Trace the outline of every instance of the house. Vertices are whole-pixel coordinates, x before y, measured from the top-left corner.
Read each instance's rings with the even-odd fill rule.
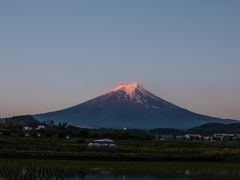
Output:
[[[186,140],[201,140],[202,136],[199,134],[187,134],[184,136]]]
[[[181,135],[178,135],[176,136],[175,137],[176,140],[181,140],[185,139],[185,137]]]
[[[213,136],[214,140],[221,140],[219,141],[228,140],[233,140],[235,135],[233,134],[218,133],[215,133]]]
[[[31,131],[32,129],[32,127],[23,127],[23,130],[26,131]]]
[[[117,147],[117,143],[110,139],[97,139],[99,140],[95,140],[93,141],[88,143],[88,148],[91,149],[116,149]]]
[[[43,125],[38,125],[38,128],[37,126],[36,130],[45,129],[47,128]]]
[[[161,135],[159,138],[159,140],[164,141],[165,140],[169,140],[173,139],[173,136],[171,135]]]
[[[213,141],[213,137],[211,136],[203,136],[203,140],[206,141]]]
[[[238,141],[240,140],[240,134],[235,134],[233,140]]]

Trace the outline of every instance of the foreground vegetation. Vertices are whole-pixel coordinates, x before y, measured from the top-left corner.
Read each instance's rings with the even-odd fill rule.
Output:
[[[173,140],[169,141],[149,140],[118,140],[118,150],[91,150],[87,148],[87,142],[91,139],[85,139],[73,138],[69,139],[61,138],[51,138],[39,137],[35,138],[31,137],[0,137],[0,157],[19,158],[53,159],[76,159],[99,160],[120,160],[131,161],[135,160],[156,161],[217,161],[236,162],[240,162],[240,142],[229,141],[223,142],[188,141],[180,140],[179,141]]]
[[[67,125],[67,123],[57,124],[50,120],[46,122],[40,123],[30,116],[21,116],[8,119],[4,119],[0,125],[0,157],[19,158],[48,159],[62,159],[113,160],[119,160],[132,161],[136,160],[153,161],[217,161],[240,162],[240,141],[205,141],[201,140],[197,141],[193,140],[189,141],[181,139],[175,139],[159,140],[158,135],[170,133],[170,134],[179,133],[183,133],[172,129],[158,129],[150,131],[138,130],[93,129],[85,129]],[[97,138],[111,138],[117,142],[118,146],[116,150],[87,149],[87,143]],[[24,126],[31,126],[32,130],[24,130]],[[38,129],[39,124],[44,126],[44,129]],[[201,131],[206,127],[204,125],[201,129]]]

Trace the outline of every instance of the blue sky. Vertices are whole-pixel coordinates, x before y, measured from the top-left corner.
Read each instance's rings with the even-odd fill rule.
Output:
[[[136,81],[160,97],[196,112],[221,117],[240,119],[240,70],[240,1],[236,0],[164,0],[134,0],[108,1],[104,0],[80,1],[43,0],[39,1],[0,1],[0,80],[1,84],[0,99],[0,117],[24,114],[33,114],[60,109],[77,104],[104,93],[110,89],[118,83]]]

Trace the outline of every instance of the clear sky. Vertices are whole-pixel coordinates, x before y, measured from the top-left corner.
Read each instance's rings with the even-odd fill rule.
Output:
[[[112,88],[118,83],[136,81],[160,97],[178,105],[196,112],[219,117],[240,119],[240,0],[234,0],[115,0],[87,0],[83,1],[77,0],[68,1],[64,0],[18,1],[1,0],[0,6],[0,117],[25,114],[33,114],[56,110],[75,105],[104,93]]]

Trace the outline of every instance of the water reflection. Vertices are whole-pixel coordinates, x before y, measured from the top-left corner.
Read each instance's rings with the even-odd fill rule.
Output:
[[[27,180],[34,179],[38,180],[43,179],[49,180],[66,179],[74,180],[81,179],[100,179],[107,180],[111,179],[128,180],[142,179],[151,180],[155,179],[174,180],[190,180],[194,179],[198,180],[205,179],[213,180],[232,179],[230,180],[240,179],[240,164],[234,163],[202,163],[158,162],[120,162],[78,161],[47,160],[32,160],[10,159],[0,159],[0,179],[20,179]]]

